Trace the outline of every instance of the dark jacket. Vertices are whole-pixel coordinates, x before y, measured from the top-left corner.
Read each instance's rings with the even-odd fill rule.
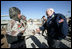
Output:
[[[53,15],[49,17],[46,23],[41,27],[40,28],[41,30],[46,29],[47,29],[48,35],[49,36],[55,39],[60,40],[66,37],[68,33],[68,25],[66,19],[64,15],[57,13],[59,14],[55,14],[55,12]],[[60,23],[59,22],[60,19],[64,19],[64,22]],[[54,14],[54,18],[53,16]]]

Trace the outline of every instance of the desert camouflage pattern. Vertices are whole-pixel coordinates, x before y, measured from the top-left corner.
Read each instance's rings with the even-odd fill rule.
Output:
[[[11,19],[8,24],[7,27],[7,31],[6,31],[8,35],[16,36],[21,32],[25,30],[24,26],[22,22],[14,21],[16,20]]]

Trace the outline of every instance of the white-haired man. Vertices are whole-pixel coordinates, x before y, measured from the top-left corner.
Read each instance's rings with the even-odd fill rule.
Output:
[[[54,11],[54,9],[50,8],[46,10],[47,20],[47,21],[43,26],[38,29],[37,30],[36,28],[37,32],[41,32],[39,31],[42,30],[47,29],[47,33],[48,39],[47,39],[49,46],[49,48],[59,48],[60,42],[60,40],[64,39],[67,35],[68,31],[68,25],[66,19],[64,15],[57,13],[57,15]]]

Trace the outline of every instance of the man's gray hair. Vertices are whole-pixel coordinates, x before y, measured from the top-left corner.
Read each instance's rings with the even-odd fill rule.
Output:
[[[50,8],[45,11],[47,11],[52,10],[50,11],[54,12],[54,9],[52,8]]]

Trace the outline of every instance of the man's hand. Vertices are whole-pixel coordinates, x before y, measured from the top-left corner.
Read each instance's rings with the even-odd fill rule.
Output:
[[[22,33],[24,33],[26,29],[21,32]]]
[[[40,31],[39,27],[37,30],[36,28],[36,32],[40,32]]]
[[[60,19],[62,20],[59,20],[59,24],[60,23],[64,22],[64,19]]]
[[[11,33],[13,35],[17,33],[18,32],[13,30]]]

